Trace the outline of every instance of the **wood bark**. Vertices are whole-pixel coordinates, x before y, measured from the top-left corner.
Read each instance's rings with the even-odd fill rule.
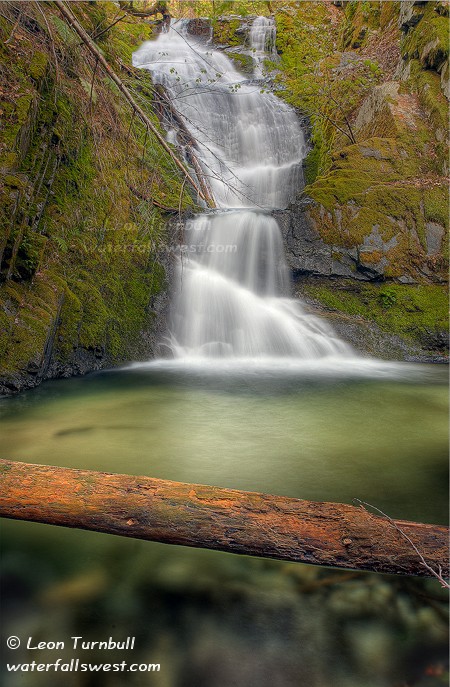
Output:
[[[214,204],[210,198],[205,197],[201,190],[185,166],[175,154],[146,114],[134,99],[132,95],[120,78],[114,71],[108,63],[91,38],[78,21],[71,11],[62,0],[54,0],[54,4],[56,5],[89,50],[96,58],[108,75],[116,84],[139,118],[153,134],[161,145],[170,156],[176,165],[182,172],[189,183],[196,192],[210,207],[214,207]]]
[[[306,501],[287,497],[166,481],[145,477],[79,470],[1,460],[0,469],[3,485],[0,501],[0,514],[4,517],[78,528],[142,539],[326,566],[419,576],[430,576],[414,549],[395,527],[401,528],[430,565],[448,575],[447,527],[395,520],[396,527],[387,519],[369,513],[363,508],[342,504]]]

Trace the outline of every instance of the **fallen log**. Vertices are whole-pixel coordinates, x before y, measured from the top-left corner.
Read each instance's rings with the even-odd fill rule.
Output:
[[[306,563],[339,568],[346,568],[407,575],[427,576],[431,574],[410,542],[414,544],[429,566],[448,574],[447,528],[442,526],[391,520],[371,514],[362,508],[344,504],[306,501],[287,497],[160,480],[147,477],[79,470],[1,460],[2,493],[0,499],[0,515],[9,518],[45,523],[161,542]]]

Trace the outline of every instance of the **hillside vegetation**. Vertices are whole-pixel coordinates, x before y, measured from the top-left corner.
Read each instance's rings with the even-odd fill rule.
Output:
[[[164,260],[158,249],[168,238],[167,210],[192,208],[194,204],[173,161],[136,118],[121,94],[52,3],[2,2],[0,6],[1,113],[2,121],[0,160],[1,176],[0,293],[0,354],[1,374],[5,390],[32,385],[48,375],[75,373],[139,356],[149,357],[149,341],[141,333],[152,329],[152,304],[165,284]],[[69,5],[82,25],[96,40],[100,50],[158,127],[154,108],[152,84],[148,74],[131,67],[131,53],[142,41],[153,37],[155,24],[129,15],[111,26],[124,12],[113,2],[76,2]]]

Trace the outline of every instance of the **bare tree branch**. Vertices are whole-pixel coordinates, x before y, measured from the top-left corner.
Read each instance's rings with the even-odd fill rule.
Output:
[[[206,197],[185,166],[170,147],[152,122],[135,100],[128,89],[111,67],[90,37],[78,21],[71,11],[62,0],[54,0],[55,4],[79,36],[90,51],[98,60],[110,78],[112,79],[140,119],[154,135],[160,144],[169,155],[177,166],[187,179],[200,198],[204,200],[209,207],[214,207],[214,203],[211,198]]]
[[[390,523],[412,547],[420,559],[421,563],[431,574],[433,576],[437,578],[443,588],[450,589],[450,585],[443,577],[442,572],[442,568],[439,564],[437,571],[429,565],[412,540],[399,526],[394,520],[380,509],[373,505],[356,498],[355,497],[354,502],[360,503],[360,507],[366,510],[365,506],[366,506],[376,511],[385,517]]]

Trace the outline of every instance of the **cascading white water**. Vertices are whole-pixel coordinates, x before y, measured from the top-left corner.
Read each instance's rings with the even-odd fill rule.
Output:
[[[263,65],[264,61],[268,56],[272,59],[276,58],[276,28],[275,23],[272,17],[266,17],[262,16],[256,18],[253,23],[249,34],[250,46],[255,64],[254,69],[255,77],[260,78],[263,76]]]
[[[185,229],[189,251],[179,263],[176,293],[172,307],[172,328],[171,347],[175,357],[185,359],[230,359],[261,360],[285,358],[303,360],[315,360],[328,356],[347,357],[353,353],[346,344],[335,337],[328,325],[303,310],[299,302],[289,298],[290,284],[279,227],[269,211],[275,208],[285,208],[294,197],[302,181],[301,163],[305,150],[304,138],[295,113],[288,105],[240,74],[225,54],[188,35],[185,22],[177,21],[155,41],[145,43],[134,55],[134,66],[150,69],[155,82],[163,85],[197,143],[197,154],[219,210],[202,214],[189,221]],[[270,40],[274,43],[274,22],[265,18],[256,18],[251,31],[251,42],[256,51],[262,52]]]

